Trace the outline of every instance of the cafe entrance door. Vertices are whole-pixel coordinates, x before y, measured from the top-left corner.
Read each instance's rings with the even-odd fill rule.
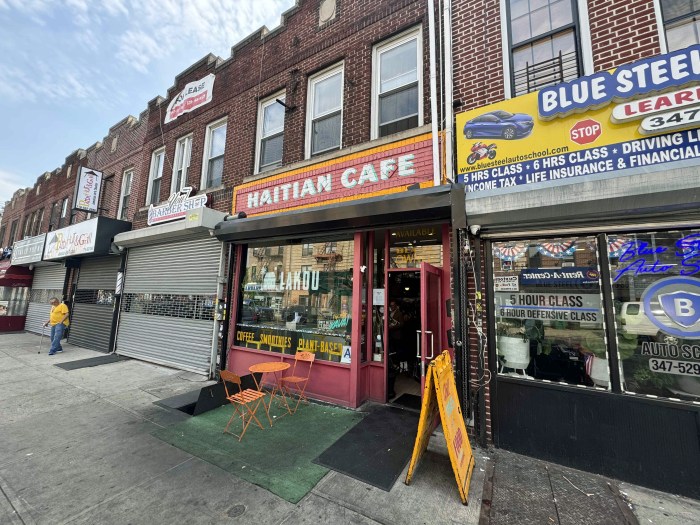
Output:
[[[387,390],[387,400],[417,408],[425,386],[425,377],[428,363],[440,353],[441,317],[441,280],[442,270],[423,261],[418,269],[389,269],[388,274],[387,298],[388,310],[385,318],[388,347]]]

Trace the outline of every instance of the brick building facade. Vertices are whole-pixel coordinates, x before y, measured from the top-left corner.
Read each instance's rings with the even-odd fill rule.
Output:
[[[698,414],[700,379],[681,372],[699,361],[688,352],[700,336],[696,320],[683,320],[682,311],[661,307],[670,282],[677,284],[670,294],[696,293],[695,267],[679,269],[694,259],[696,252],[681,246],[696,235],[699,157],[696,147],[697,122],[683,120],[685,106],[692,113],[699,101],[690,94],[698,86],[696,16],[692,6],[664,0],[532,2],[453,2],[453,42],[457,179],[467,186],[466,210],[470,233],[462,263],[467,278],[465,312],[480,313],[468,326],[471,405],[476,415],[476,434],[485,443],[577,467],[697,497],[698,477],[683,467],[699,443],[691,422]],[[657,153],[657,146],[671,141],[678,146],[674,153]],[[560,303],[566,294],[580,302],[580,308]],[[670,433],[659,428],[660,421],[677,429]],[[670,359],[661,369],[653,356]],[[668,102],[680,96],[685,102]]]

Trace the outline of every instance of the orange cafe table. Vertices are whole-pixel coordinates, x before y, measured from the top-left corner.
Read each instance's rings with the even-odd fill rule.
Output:
[[[262,374],[259,384],[255,376],[253,376],[258,391],[262,390],[264,374],[273,374],[274,379],[273,388],[271,392],[268,407],[268,411],[272,404],[275,395],[279,395],[281,398],[281,402],[285,407],[290,415],[292,413],[281,385],[281,379],[284,371],[290,368],[290,363],[279,361],[274,361],[272,362],[264,362],[255,364],[249,367],[249,371],[254,374],[259,373]]]

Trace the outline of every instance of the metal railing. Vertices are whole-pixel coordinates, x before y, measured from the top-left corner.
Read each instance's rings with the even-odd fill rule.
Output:
[[[525,94],[539,89],[544,87],[553,85],[579,77],[579,66],[576,52],[572,52],[564,54],[560,52],[558,55],[553,58],[534,64],[526,63],[525,67],[514,72],[514,80],[515,96]]]

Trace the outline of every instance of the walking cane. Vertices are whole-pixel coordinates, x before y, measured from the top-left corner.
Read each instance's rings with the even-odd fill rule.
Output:
[[[45,326],[42,325],[42,331],[40,340],[40,344],[38,353],[40,355],[43,342]]]

